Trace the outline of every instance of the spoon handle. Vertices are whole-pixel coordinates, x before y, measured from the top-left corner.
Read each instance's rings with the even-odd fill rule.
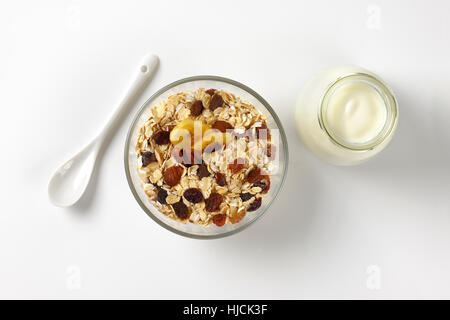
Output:
[[[95,141],[98,149],[106,139],[115,129],[116,125],[121,121],[119,121],[124,115],[128,109],[138,97],[141,92],[147,85],[151,79],[157,68],[159,61],[158,57],[153,54],[148,54],[143,59],[134,78],[123,99]]]

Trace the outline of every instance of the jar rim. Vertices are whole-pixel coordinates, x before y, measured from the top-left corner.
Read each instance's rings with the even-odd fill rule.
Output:
[[[365,151],[374,149],[389,137],[392,133],[397,123],[398,115],[397,101],[392,91],[382,80],[375,76],[367,73],[359,72],[357,73],[350,73],[339,77],[326,88],[320,102],[320,106],[318,114],[320,127],[324,130],[332,142],[346,149],[354,151]],[[365,85],[369,85],[380,94],[385,104],[386,110],[386,120],[383,127],[377,135],[372,139],[363,143],[352,143],[344,140],[333,133],[333,131],[326,118],[326,113],[330,97],[334,94],[335,90],[349,81],[365,82]]]

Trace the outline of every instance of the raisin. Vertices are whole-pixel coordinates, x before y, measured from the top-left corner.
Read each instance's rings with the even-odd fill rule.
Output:
[[[225,121],[217,120],[212,126],[213,129],[216,129],[224,133],[228,130],[234,129],[232,125]]]
[[[226,221],[226,215],[224,214],[217,214],[213,216],[213,220],[214,224],[215,224],[220,227],[224,225]]]
[[[243,169],[244,168],[245,160],[241,158],[236,158],[233,163],[228,166],[231,171],[233,174],[237,173]]]
[[[268,192],[270,188],[270,178],[267,176],[265,176],[264,179],[264,181],[258,182],[252,185],[254,186],[251,187],[260,187],[262,189],[261,193],[263,193],[263,194]]]
[[[258,187],[262,189],[263,191],[266,187],[266,183],[264,182],[258,182],[254,184],[253,183],[252,187]]]
[[[254,168],[248,173],[247,177],[247,181],[251,183],[256,183],[262,180],[264,177],[265,176],[261,175],[261,171],[260,168]]]
[[[154,140],[156,144],[161,145],[168,144],[170,141],[170,133],[171,132],[162,130],[158,132],[153,136],[153,140]]]
[[[223,106],[224,102],[223,98],[218,94],[215,93],[212,97],[210,103],[209,109],[212,111],[213,111],[218,108]]]
[[[256,199],[252,202],[247,210],[248,212],[255,211],[260,208],[262,201],[262,199],[260,198],[254,198]]]
[[[202,201],[203,200],[203,196],[201,191],[197,188],[190,188],[186,190],[185,191],[183,195],[186,200],[192,203],[198,203]]]
[[[201,157],[201,152],[193,149],[191,149],[190,157],[188,154],[185,154],[184,149],[176,148],[174,148],[172,152],[172,156],[174,157],[177,162],[185,166],[186,167],[190,167],[195,164],[198,164],[202,162]]]
[[[150,151],[147,151],[142,154],[142,164],[144,167],[148,166],[151,162],[155,162],[156,161],[156,157],[154,153]]]
[[[175,165],[175,166],[170,167],[165,170],[163,175],[164,181],[166,184],[172,187],[178,184],[180,180],[183,173],[183,168]]]
[[[161,188],[159,188],[157,195],[157,199],[159,203],[163,204],[167,204],[166,201],[166,199],[168,195],[167,191]]]
[[[172,206],[178,218],[185,220],[189,218],[190,217],[190,213],[188,208],[181,199],[179,202],[172,204]]]
[[[273,160],[275,158],[273,157],[276,150],[276,147],[271,144],[267,144],[266,149],[266,155],[269,159]]]
[[[197,174],[200,179],[207,177],[211,175],[206,164],[202,163],[199,167],[197,171]]]
[[[218,172],[215,175],[215,179],[218,185],[221,186],[225,186],[226,184],[226,180],[223,174],[222,174]]]
[[[221,194],[213,192],[214,193],[211,193],[209,198],[205,199],[205,210],[208,212],[213,212],[218,211],[223,200],[223,196]]]
[[[202,113],[204,106],[203,108],[203,104],[201,100],[197,100],[191,105],[190,109],[191,111],[191,115],[195,117],[200,115]]]
[[[209,154],[210,153],[221,150],[223,145],[218,142],[214,142],[210,144],[205,148],[204,152]]]
[[[249,201],[250,199],[254,197],[252,194],[248,193],[241,193],[240,195],[240,199],[241,198],[243,202]]]
[[[262,182],[258,182],[252,185],[252,187],[257,187],[261,188],[261,192],[263,192],[267,186],[266,183],[261,181]]]
[[[211,96],[214,95],[214,94],[216,90],[214,89],[209,89],[205,91],[205,93]]]

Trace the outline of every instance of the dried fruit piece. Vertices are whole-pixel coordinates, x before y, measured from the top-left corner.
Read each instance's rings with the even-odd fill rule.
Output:
[[[154,162],[156,161],[156,157],[154,153],[150,151],[147,151],[142,154],[142,166],[146,167],[147,166],[152,162]]]
[[[254,198],[256,199],[252,202],[247,210],[248,212],[255,211],[260,208],[262,201],[262,199],[260,198]]]
[[[264,175],[261,175],[261,169],[259,168],[254,168],[248,173],[247,177],[247,181],[251,183],[256,183],[260,181],[264,178]]]
[[[191,115],[195,117],[200,115],[202,113],[204,106],[203,108],[203,104],[201,100],[197,100],[191,105],[190,109],[191,111]]]
[[[220,227],[224,225],[226,221],[226,215],[224,214],[217,214],[213,216],[213,223]]]
[[[224,133],[228,130],[232,130],[233,128],[233,126],[227,122],[226,121],[218,120],[212,125],[213,130],[214,129],[216,129]]]
[[[258,182],[254,184],[253,183],[252,187],[258,187],[262,189],[263,191],[266,187],[266,183],[264,182]]]
[[[269,143],[268,145],[267,143],[266,150],[266,156],[271,160],[272,160],[276,157],[274,157],[276,151],[276,147],[273,145]]]
[[[246,213],[245,209],[240,211],[237,211],[234,213],[229,217],[229,221],[233,224],[235,224],[239,222],[245,217]]]
[[[221,194],[214,192],[212,193],[211,193],[209,198],[205,199],[205,210],[208,212],[213,212],[218,211],[223,200],[223,196]]]
[[[264,194],[268,192],[270,189],[271,184],[270,179],[271,178],[267,177],[266,183],[266,187],[267,188],[263,189],[262,193]]]
[[[197,171],[197,174],[200,179],[210,176],[211,174],[208,169],[207,165],[204,163],[202,163],[199,167]]]
[[[240,199],[241,198],[243,202],[249,201],[250,199],[254,197],[255,196],[249,193],[241,193],[240,195]]]
[[[197,188],[190,188],[186,190],[185,191],[183,195],[186,200],[192,203],[198,203],[202,201],[203,199],[203,195],[201,191]]]
[[[190,217],[190,213],[188,208],[181,199],[180,201],[174,204],[172,204],[172,208],[173,208],[177,217],[183,220],[185,220],[189,218]]]
[[[170,141],[170,132],[168,131],[161,130],[154,134],[153,139],[154,140],[156,144],[161,145],[168,144]]]
[[[212,111],[213,111],[218,108],[223,106],[224,102],[223,98],[218,94],[216,92],[212,97],[210,103],[209,109]]]
[[[218,171],[215,175],[215,179],[218,185],[221,186],[225,186],[226,184],[226,180],[224,175],[219,172]]]
[[[163,204],[167,204],[166,201],[166,199],[168,195],[167,191],[165,189],[159,188],[157,195],[157,199],[159,203]]]
[[[174,148],[172,152],[172,156],[174,157],[177,162],[187,167],[190,167],[195,164],[199,164],[202,162],[201,157],[201,152],[197,150],[191,149],[190,155],[189,157],[187,153],[186,155],[184,149],[178,148]]]
[[[260,192],[263,193],[263,194],[268,192],[270,188],[270,178],[267,176],[265,176],[264,179],[265,181],[258,182],[252,185],[254,186],[251,187],[259,187],[263,190]]]
[[[172,187],[176,185],[180,182],[181,177],[183,173],[183,168],[179,166],[175,165],[175,166],[170,167],[165,170],[163,175],[164,181],[166,184]]]
[[[214,89],[209,89],[205,91],[205,93],[211,96],[214,95],[214,94],[216,90]]]
[[[236,158],[233,163],[228,166],[231,171],[233,174],[237,173],[243,169],[245,165],[245,159],[240,158]]]

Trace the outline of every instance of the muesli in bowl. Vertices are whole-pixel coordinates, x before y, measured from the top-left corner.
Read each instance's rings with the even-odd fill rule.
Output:
[[[217,226],[222,226],[227,223],[234,224],[239,222],[249,213],[257,210],[261,205],[262,199],[270,189],[271,173],[274,168],[273,161],[276,155],[276,148],[271,142],[271,133],[266,122],[266,117],[251,104],[224,90],[200,88],[191,92],[182,92],[172,95],[152,108],[151,113],[145,125],[141,127],[135,150],[142,161],[137,171],[142,180],[142,186],[156,208],[169,217],[184,223],[193,223],[207,226],[213,223]]]
[[[286,176],[288,157],[287,142],[281,123],[273,109],[260,95],[239,82],[217,76],[197,76],[176,81],[159,90],[139,110],[129,130],[125,147],[125,171],[130,189],[141,208],[160,225],[176,233],[193,238],[218,238],[238,232],[261,217],[277,196]]]

